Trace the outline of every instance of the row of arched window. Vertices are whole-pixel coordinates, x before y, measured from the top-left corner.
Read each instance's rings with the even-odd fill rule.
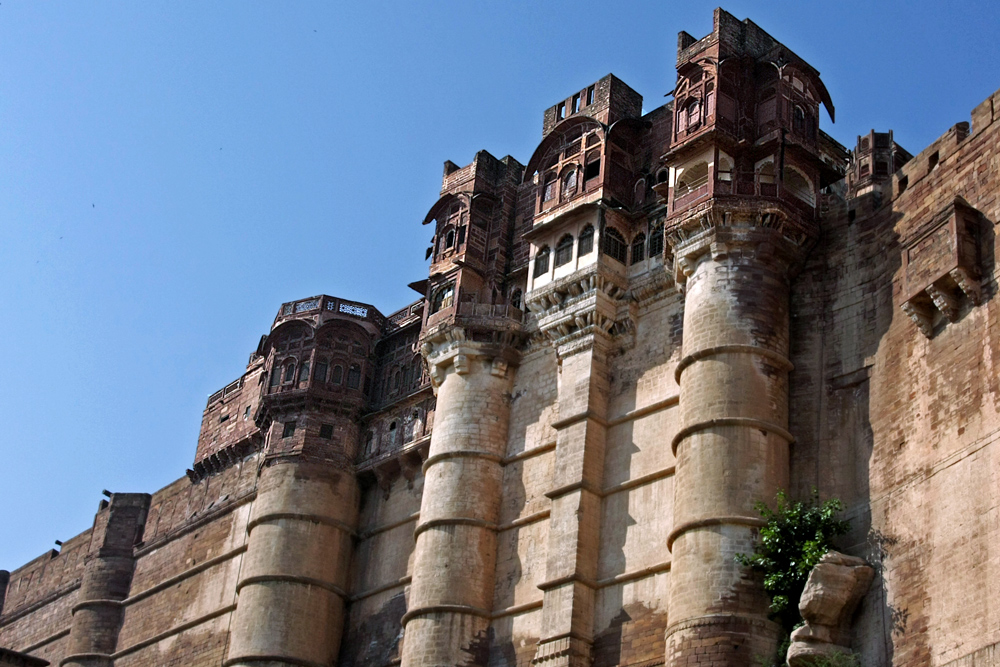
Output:
[[[618,230],[610,226],[605,229],[602,241],[602,251],[606,256],[623,264],[634,264],[644,260],[647,256],[654,257],[662,255],[664,247],[663,226],[661,222],[652,228],[648,242],[645,233],[639,232],[630,244]],[[544,246],[536,253],[533,273],[533,277],[537,278],[548,273],[550,258],[554,259],[554,269],[572,261],[574,242],[577,246],[577,257],[584,256],[593,251],[595,231],[593,225],[586,225],[576,242],[571,234],[564,235],[557,244],[553,253],[548,246]]]
[[[310,381],[310,371],[312,371],[312,383],[319,384],[345,385],[350,389],[359,389],[361,380],[361,368],[359,364],[350,364],[347,369],[345,382],[345,367],[337,363],[331,367],[329,362],[323,359],[317,360],[313,369],[308,359],[297,364],[296,359],[286,359],[281,365],[276,365],[271,374],[270,385],[272,389],[280,385],[302,386]]]

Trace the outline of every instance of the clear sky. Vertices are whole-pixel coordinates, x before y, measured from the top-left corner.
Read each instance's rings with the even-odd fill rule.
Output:
[[[700,38],[711,31],[713,2],[152,2],[0,2],[0,8],[0,349],[6,357],[0,375],[0,568],[14,569],[91,525],[103,489],[151,493],[183,475],[193,456],[206,396],[237,377],[283,302],[324,292],[371,303],[387,314],[417,297],[405,284],[426,276],[424,250],[431,233],[419,223],[437,197],[444,159],[466,165],[480,148],[526,162],[540,138],[542,110],[612,71],[644,96],[646,112],[659,106],[673,86],[676,34],[683,29]],[[837,123],[823,128],[850,147],[859,133],[892,128],[901,144],[915,154],[1000,87],[1000,23],[996,1],[736,2],[724,6],[739,18],[749,17],[821,71],[837,109]]]

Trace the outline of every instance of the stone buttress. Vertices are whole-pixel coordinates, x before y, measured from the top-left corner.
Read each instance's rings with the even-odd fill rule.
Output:
[[[465,329],[453,325],[423,339],[422,349],[437,393],[437,417],[424,470],[424,485],[419,522],[414,530],[416,542],[407,613],[403,617],[405,633],[401,663],[407,667],[449,665],[486,665],[488,647],[488,630],[492,606],[503,471],[501,460],[505,452],[509,419],[512,369],[520,357],[511,343],[502,339],[486,342],[467,340]]]

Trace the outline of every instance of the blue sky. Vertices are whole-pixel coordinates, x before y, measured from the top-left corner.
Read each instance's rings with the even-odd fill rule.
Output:
[[[646,112],[660,105],[673,86],[676,33],[684,29],[699,38],[710,32],[713,2],[496,2],[25,2],[0,2],[0,348],[6,356],[0,391],[4,427],[0,449],[0,568],[13,569],[90,526],[103,490],[152,492],[183,475],[192,460],[205,398],[237,376],[282,302],[324,292],[371,303],[387,314],[416,298],[405,283],[427,276],[423,253],[430,232],[419,223],[437,196],[444,159],[466,165],[478,149],[527,161],[540,138],[542,110],[612,71],[644,96]],[[843,2],[736,2],[724,6],[741,19],[749,17],[820,70],[837,108],[837,124],[824,129],[851,147],[858,133],[893,128],[900,143],[915,154],[1000,86],[1000,12],[992,1]]]

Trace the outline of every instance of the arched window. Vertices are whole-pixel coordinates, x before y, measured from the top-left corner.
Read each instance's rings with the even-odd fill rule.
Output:
[[[657,172],[656,179],[656,183],[659,184],[666,183],[669,178],[669,170],[665,169],[661,169],[661,170]]]
[[[775,184],[775,170],[773,162],[768,161],[759,167],[757,174],[758,182],[764,184]]]
[[[397,422],[394,421],[390,423],[388,430],[388,444],[391,446],[396,444],[397,428]]]
[[[628,245],[621,233],[609,226],[605,229],[603,243],[602,245],[604,254],[620,263],[625,264],[627,259]]]
[[[533,277],[537,278],[548,273],[549,267],[549,260],[550,250],[548,246],[545,246],[537,252],[535,256]]]
[[[314,372],[314,381],[318,383],[325,383],[327,379],[328,363],[324,360],[319,360],[316,364]]]
[[[517,309],[521,309],[523,296],[522,294],[522,290],[518,288],[513,291],[511,295],[510,301],[512,306]]]
[[[542,201],[545,202],[555,199],[557,190],[556,189],[557,185],[556,176],[554,173],[546,174],[543,189],[543,194]]]
[[[348,372],[347,385],[350,389],[358,389],[360,385],[360,366],[357,364],[352,364]]]
[[[733,160],[727,155],[720,153],[716,169],[716,178],[718,181],[729,182],[733,181],[733,171],[734,167]]]
[[[334,384],[339,385],[341,384],[343,377],[343,368],[339,365],[334,365],[331,375],[331,380]]]
[[[448,229],[445,236],[445,250],[453,247],[455,243],[455,233],[454,229]]]
[[[630,263],[635,264],[645,259],[645,244],[646,238],[644,234],[640,233],[632,240]]]
[[[400,386],[401,376],[400,372],[397,369],[393,375],[392,388],[393,392],[394,391],[398,390]]]
[[[574,240],[570,234],[565,234],[560,240],[555,249],[554,266],[559,267],[568,263],[572,260]]]
[[[305,361],[300,365],[299,376],[299,383],[303,383],[308,382],[309,377],[310,365],[310,361]]]
[[[577,184],[577,172],[575,166],[565,173],[562,179],[562,194],[563,198],[571,196],[575,193]]]
[[[587,225],[582,231],[579,237],[578,244],[578,257],[586,255],[593,251],[595,231],[593,225]]]
[[[811,185],[801,172],[791,167],[785,167],[783,175],[783,188],[806,203],[810,206],[815,206],[815,199]]]
[[[662,256],[664,248],[664,227],[662,223],[655,224],[650,232],[649,243],[649,257],[652,258]]]
[[[805,129],[805,114],[801,106],[796,105],[793,110],[793,129],[798,132],[804,133]]]
[[[283,382],[287,384],[293,382],[294,378],[295,366],[294,362],[287,362],[286,366],[285,366]]]
[[[687,124],[690,129],[698,125],[700,121],[700,112],[701,108],[700,101],[696,99],[692,99],[686,106],[685,110],[687,118]]]
[[[449,308],[453,304],[454,296],[454,284],[450,283],[443,286],[436,291],[432,299],[431,310],[432,314],[437,312],[445,308]]]
[[[674,192],[675,198],[683,196],[707,184],[708,180],[708,167],[707,162],[701,161],[682,170],[678,177]]]

